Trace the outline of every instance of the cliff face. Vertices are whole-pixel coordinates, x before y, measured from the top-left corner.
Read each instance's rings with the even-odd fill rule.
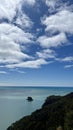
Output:
[[[70,93],[70,94],[60,97],[62,96],[51,96],[47,98],[41,109],[37,110],[34,112],[29,116],[27,116],[20,120],[10,126],[7,130],[73,130],[73,93]]]

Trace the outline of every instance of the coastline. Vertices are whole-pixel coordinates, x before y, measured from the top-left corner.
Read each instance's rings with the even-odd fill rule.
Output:
[[[34,88],[28,87],[30,88],[25,88],[19,87],[21,88],[16,87],[12,87],[14,88],[10,87],[0,88],[0,105],[1,103],[0,107],[1,105],[0,110],[0,129],[2,130],[6,130],[6,127],[7,129],[9,125],[16,121],[20,119],[24,116],[30,115],[32,112],[38,109],[40,109],[46,98],[47,97],[53,95],[58,95],[63,96],[73,91],[73,90],[72,86],[71,88],[66,87],[62,88],[64,87],[60,88],[61,87],[57,88],[59,87],[50,88],[52,87],[45,88],[45,85],[44,88],[38,88],[32,87]],[[26,101],[26,99],[28,96],[32,96],[34,100],[31,103]]]
[[[15,123],[13,123],[9,128],[8,126],[7,130],[19,130],[17,129],[22,130],[39,130],[37,129],[44,130],[54,130],[61,129],[66,130],[67,128],[72,130],[73,128],[72,122],[73,120],[73,92],[71,93],[70,93],[64,96],[54,96],[54,95],[47,97],[47,98],[41,109],[39,109],[34,112],[29,116],[27,116],[23,118]]]

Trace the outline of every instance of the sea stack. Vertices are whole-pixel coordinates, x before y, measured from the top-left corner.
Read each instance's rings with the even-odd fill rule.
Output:
[[[31,97],[27,97],[27,100],[31,102],[32,100],[33,102],[33,98]]]

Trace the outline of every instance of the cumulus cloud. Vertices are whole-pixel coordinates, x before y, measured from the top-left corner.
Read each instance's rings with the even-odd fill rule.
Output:
[[[66,35],[64,33],[60,33],[60,34],[53,36],[49,37],[44,35],[45,36],[40,36],[38,39],[38,41],[42,47],[43,47],[47,48],[60,46],[66,43],[67,41]]]
[[[20,4],[21,0],[13,0],[15,1],[11,0],[0,0],[0,19],[5,18],[9,20],[9,21],[13,21],[12,20],[16,14],[16,10],[17,8]]]
[[[34,43],[34,38],[33,34],[29,32],[30,27],[32,27],[33,23],[31,19],[24,13],[26,12],[23,12],[22,7],[22,6],[24,3],[27,4],[31,5],[31,6],[35,4],[35,0],[14,0],[16,1],[10,0],[3,0],[5,1],[0,1],[0,19],[6,19],[10,21],[10,23],[5,22],[1,22],[0,25],[0,62],[1,66],[0,67],[15,68],[39,68],[41,65],[46,64],[48,63],[43,59],[38,57],[37,60],[35,57],[33,61],[31,56],[25,53],[25,51],[28,45],[28,44],[32,43],[30,44]],[[3,72],[5,71],[1,71],[1,73]],[[13,18],[16,17],[15,19]],[[28,27],[28,31],[27,29]]]
[[[68,65],[66,65],[63,67],[67,69],[68,68],[72,68],[73,66],[72,62],[73,64],[73,56],[67,56],[69,57],[59,58],[55,58],[55,60],[61,62],[68,63]],[[71,63],[71,64],[70,65],[70,63]]]
[[[4,22],[0,23],[0,63],[16,63],[26,59],[30,59],[32,57],[30,56],[24,52],[25,49],[27,45],[27,43],[30,44],[28,43],[33,43],[33,37],[34,37],[30,32],[29,34],[29,31],[26,32],[25,28],[29,27],[28,28],[32,25],[32,21],[30,19],[26,14],[22,12],[22,8],[23,0],[0,0],[0,19],[7,19],[11,22],[9,23]],[[28,3],[30,4],[31,1],[27,0]],[[15,16],[16,16],[16,17],[15,21],[13,20]],[[14,23],[16,23],[16,25],[14,25]],[[20,27],[18,26],[17,25],[20,25]],[[24,29],[24,30],[22,29],[23,27]],[[17,13],[18,10],[18,15]],[[26,4],[26,1],[25,2]]]
[[[28,29],[32,27],[33,25],[33,23],[27,15],[22,13],[23,12],[19,13],[19,14],[15,22],[13,23],[15,23],[21,27],[22,29],[26,28],[24,29]]]
[[[73,56],[66,56],[68,57],[60,58],[56,58],[57,61],[64,62],[73,62]]]
[[[48,7],[49,15],[41,18],[40,14],[36,13],[39,16],[35,18],[37,19],[38,18],[37,26],[35,27],[33,26],[36,25],[36,20],[34,20],[34,14],[32,20],[30,17],[31,15],[28,16],[29,13],[26,14],[27,11],[24,11],[29,8],[23,9],[27,6],[28,8],[29,6],[34,9],[34,4],[36,7],[36,2],[38,2],[38,9],[39,7],[39,3],[41,3],[37,0],[0,0],[0,67],[4,67],[16,69],[17,68],[38,68],[42,65],[47,64],[51,62],[50,60],[53,59],[57,59],[56,57],[56,53],[53,48],[62,47],[60,46],[65,45],[69,42],[68,41],[67,33],[73,35],[73,14],[72,10],[69,9],[66,3],[64,3],[64,6],[62,7],[63,3],[58,1],[62,1],[60,0],[45,0],[47,7]],[[68,61],[68,62],[72,61],[72,57],[66,57],[64,58],[56,61]],[[33,50],[32,44],[34,47],[36,43],[36,49],[34,49],[34,54],[31,53]],[[40,31],[39,25],[41,24],[42,29]],[[37,38],[36,34],[41,35]],[[39,51],[37,51],[37,48],[41,48],[40,49]],[[40,19],[41,19],[41,23],[38,23]],[[56,12],[54,13],[52,13],[52,10]],[[43,25],[45,25],[45,29],[44,30]],[[34,29],[35,34],[31,33],[33,32]],[[28,48],[28,47],[30,47],[29,51]],[[64,7],[66,8],[63,9],[63,7]],[[31,52],[30,50],[31,48]]]
[[[30,25],[32,27],[33,22],[32,21],[24,12],[23,14],[22,7],[24,1],[26,5],[26,0],[25,1],[21,0],[0,0],[0,20],[7,19],[9,21],[8,23],[4,20],[4,22],[0,22],[0,64],[2,64],[7,65],[5,64],[19,63],[23,61],[24,60],[32,59],[32,56],[29,56],[29,55],[25,53],[25,49],[27,48],[28,44],[35,42],[33,41],[34,37],[32,33],[29,33],[29,30],[24,29],[26,28],[30,29]],[[31,2],[30,0],[27,0],[28,4],[30,4],[32,5],[33,2],[34,4],[34,0],[33,1],[32,3]]]
[[[72,12],[68,10],[63,10],[55,14],[50,16],[46,16],[46,18],[44,19],[42,19],[42,25],[43,23],[46,27],[45,31],[50,31],[48,32],[53,31],[57,31],[66,33],[70,33],[73,34],[73,27],[72,29],[73,23],[73,12]]]
[[[73,60],[73,56],[68,56],[70,57],[66,57],[62,59],[59,59],[64,62],[72,62]]]
[[[73,8],[71,3],[70,5],[70,1],[56,0],[45,0],[45,2],[48,7],[48,12],[51,13],[55,13],[60,11],[64,9],[72,10]]]
[[[29,61],[31,60],[23,62],[16,64],[14,64],[6,65],[7,68],[38,68],[42,65],[47,64],[47,60],[46,62],[45,60],[40,58],[41,59],[33,60]]]
[[[55,58],[55,54],[56,55],[54,51],[50,49],[45,49],[39,52],[36,52],[36,53],[39,58],[48,59],[49,58],[50,59]]]
[[[22,47],[21,49],[22,44],[26,45],[25,44],[33,42],[32,39],[33,39],[33,35],[31,33],[27,33],[23,31],[19,28],[13,25],[7,24],[8,23],[4,23],[0,24],[0,63],[6,63],[4,62],[13,63],[22,61],[22,59],[29,59],[32,57],[30,56],[29,55],[24,53],[23,51],[22,53]],[[25,45],[24,48],[25,50]]]
[[[13,39],[11,40],[19,43],[28,43],[32,42],[33,36],[31,33],[23,31],[23,30],[18,27],[11,24],[3,23],[1,24],[0,25],[0,33],[1,35],[0,36],[3,38],[4,35],[10,39]]]
[[[22,0],[20,5],[19,5],[17,9],[17,13],[15,21],[13,21],[13,22],[24,30],[24,29],[28,29],[32,28],[33,24],[32,20],[27,16],[23,9],[22,10],[23,5],[26,5],[27,3],[31,5],[33,4],[33,0],[32,2],[29,0],[25,1],[27,0]],[[28,5],[27,4],[27,6],[28,6]]]
[[[47,0],[45,1],[47,6],[54,9],[56,4],[58,1],[59,0]]]
[[[71,5],[68,5],[68,1],[67,3],[65,2],[64,4],[65,8],[62,8],[63,2],[57,3],[61,0],[55,0],[57,1],[52,0],[48,1],[50,0],[46,0],[46,4],[48,7],[48,9],[52,9],[49,11],[54,11],[54,13],[50,12],[49,13],[51,14],[47,15],[43,15],[45,16],[41,18],[41,21],[42,25],[45,25],[45,34],[39,37],[37,41],[38,41],[41,47],[51,49],[52,46],[53,48],[53,49],[58,47],[58,46],[60,47],[66,45],[64,46],[69,45],[70,41],[68,40],[70,40],[68,36],[72,36],[73,34],[73,14],[72,7],[70,10]],[[71,62],[73,61],[73,57],[58,58],[56,57],[53,59],[61,62]],[[41,54],[39,53],[39,55],[43,55]]]
[[[55,52],[53,50],[47,49],[42,50],[44,51],[36,52],[36,53],[39,58],[47,59],[50,58],[50,59],[55,58]]]
[[[9,20],[10,21],[14,20],[13,19],[16,15],[17,11],[18,11],[22,8],[22,4],[25,3],[25,4],[34,5],[35,4],[35,0],[0,0],[0,19],[5,18]]]

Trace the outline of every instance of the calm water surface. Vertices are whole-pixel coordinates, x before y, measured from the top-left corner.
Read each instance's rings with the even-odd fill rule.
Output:
[[[70,92],[73,92],[73,88],[69,87],[47,87],[49,88],[45,87],[27,87],[29,88],[25,87],[0,87],[0,130],[6,130],[7,127],[17,120],[18,120],[24,116],[31,114],[31,112],[32,112],[37,109],[41,108],[41,107],[45,100],[47,96],[54,95],[64,95]],[[32,101],[34,102],[29,102],[25,99],[29,96],[32,96],[34,100]]]

